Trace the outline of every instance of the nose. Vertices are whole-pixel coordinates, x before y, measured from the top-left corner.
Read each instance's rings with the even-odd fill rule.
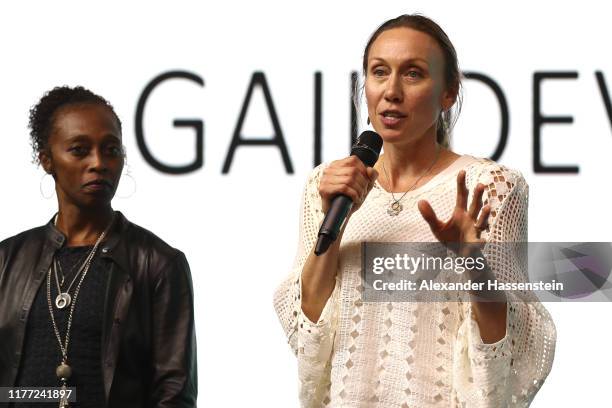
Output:
[[[403,95],[400,78],[396,75],[390,75],[387,81],[384,96],[385,100],[397,103],[403,101]]]
[[[93,149],[91,153],[91,158],[89,167],[89,171],[93,172],[104,173],[109,170],[107,160],[107,158],[104,153],[101,149]]]

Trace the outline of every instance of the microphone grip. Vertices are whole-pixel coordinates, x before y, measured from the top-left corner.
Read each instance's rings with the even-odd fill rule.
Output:
[[[315,249],[315,254],[318,256],[326,252],[329,247],[336,239],[353,205],[352,199],[344,195],[337,195],[332,201],[329,209],[324,219],[319,231],[317,243]]]

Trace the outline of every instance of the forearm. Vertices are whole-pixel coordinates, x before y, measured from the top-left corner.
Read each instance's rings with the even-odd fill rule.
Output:
[[[483,343],[487,344],[494,343],[505,337],[506,333],[506,325],[507,305],[505,292],[500,291],[483,290],[470,292],[473,316],[478,325]],[[496,279],[495,275],[489,267],[484,256],[477,245],[467,245],[462,248],[461,255],[465,257],[469,257],[473,259],[480,258],[485,260],[485,268],[477,272],[472,269],[468,272],[475,281],[480,283],[484,283],[484,287],[488,287],[488,282]]]
[[[334,301],[330,299],[334,294],[339,256],[339,249],[342,232],[336,240],[325,253],[319,256],[315,255],[314,250],[310,252],[301,271],[301,305],[302,313],[298,315],[297,342],[297,355],[298,373],[300,384],[300,399],[304,407],[315,407],[322,406],[324,391],[329,388],[330,374],[328,363],[332,356],[335,330],[335,308]]]
[[[483,343],[488,344],[494,343],[504,338],[506,334],[506,326],[507,304],[506,302],[486,302],[472,301],[472,309],[474,318],[478,325]]]
[[[342,230],[338,237],[335,241],[324,254],[317,256],[314,252],[314,248],[310,253],[303,268],[301,278],[302,287],[301,302],[301,307],[304,314],[307,318],[313,322],[317,322],[323,310],[335,287],[339,256],[339,248],[343,233]]]
[[[317,186],[318,192],[318,198],[315,203],[320,204],[318,214],[328,214],[334,199],[340,195],[344,196],[352,201],[351,211],[336,239],[324,254],[317,256],[311,251],[301,271],[301,305],[303,314],[312,322],[317,322],[335,288],[339,256],[339,249],[344,230],[353,212],[359,208],[372,188],[378,173],[371,167],[367,167],[357,156],[353,155],[345,159],[331,163],[322,173]]]

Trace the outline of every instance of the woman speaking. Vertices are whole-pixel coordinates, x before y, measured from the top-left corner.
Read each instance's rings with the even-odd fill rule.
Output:
[[[189,268],[183,253],[171,247],[150,232],[130,222],[119,212],[113,210],[111,205],[124,165],[121,123],[112,106],[103,98],[82,87],[59,87],[48,92],[30,112],[31,137],[35,155],[47,174],[53,177],[59,210],[46,225],[22,233],[0,242],[0,387],[55,387],[62,393],[55,401],[33,405],[59,407],[195,407],[197,391],[196,356],[192,283]],[[12,394],[15,407],[31,405]],[[70,389],[76,390],[72,398],[66,398]]]
[[[479,301],[475,296],[459,302],[364,302],[364,283],[361,276],[361,242],[439,242],[460,252],[472,243],[527,242],[527,185],[520,173],[491,161],[453,153],[448,144],[461,85],[456,51],[444,31],[433,21],[420,15],[403,15],[383,23],[371,37],[364,50],[363,67],[369,121],[382,138],[384,153],[372,169],[353,156],[317,167],[308,179],[302,203],[299,249],[292,272],[275,293],[274,305],[298,362],[301,404],[305,407],[489,407],[527,407],[551,369],[556,337],[555,327],[547,312],[539,302],[522,302],[509,294],[494,302]],[[343,230],[327,252],[318,256],[313,251],[319,227],[334,197],[340,194],[350,197],[354,205]],[[506,250],[487,257],[489,271],[500,281],[521,281],[526,275],[525,262],[517,262]]]

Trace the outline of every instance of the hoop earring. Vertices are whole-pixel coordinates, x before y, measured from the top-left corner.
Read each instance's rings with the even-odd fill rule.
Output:
[[[52,198],[55,192],[55,182],[52,177],[51,174],[45,172],[41,178],[40,182],[39,183],[39,190],[42,197],[47,200]],[[48,183],[45,183],[45,179],[48,175],[53,181],[51,182],[53,183],[51,187],[48,186]],[[50,191],[50,193],[45,195],[45,191]],[[44,184],[47,184],[47,187],[44,186]]]
[[[135,178],[131,175],[131,169],[128,164],[127,166],[126,164],[126,169],[127,169],[123,175],[122,175],[116,195],[118,199],[125,199],[129,198],[135,194],[137,188],[136,187],[136,182]],[[131,187],[131,191],[127,194],[120,194],[119,189],[120,189],[122,188],[120,187],[125,185],[123,181],[124,180],[127,178],[130,180]]]

